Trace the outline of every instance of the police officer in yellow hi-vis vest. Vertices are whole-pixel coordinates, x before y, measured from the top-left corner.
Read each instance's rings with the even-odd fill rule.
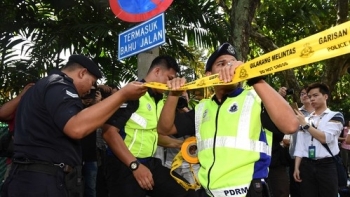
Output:
[[[250,90],[241,89],[241,84],[214,86],[215,94],[211,99],[202,100],[193,111],[175,115],[175,109],[178,97],[182,92],[176,90],[186,83],[185,78],[178,78],[168,81],[167,85],[171,90],[163,108],[158,124],[158,132],[165,135],[175,134],[179,136],[196,134],[199,161],[201,165],[198,175],[199,181],[203,188],[201,196],[225,197],[229,196],[240,197],[246,196],[253,197],[264,197],[269,195],[265,180],[268,174],[268,168],[271,157],[271,145],[273,132],[294,133],[298,128],[299,124],[292,109],[280,95],[260,77],[246,81],[248,85],[253,86]],[[231,44],[225,43],[216,50],[210,57],[206,65],[206,75],[218,74],[221,81],[228,82],[232,80],[235,69],[243,63],[237,60],[237,53]]]
[[[185,191],[170,175],[170,169],[163,166],[160,159],[153,157],[157,147],[157,144],[170,147],[172,143],[162,144],[160,137],[158,142],[157,124],[159,115],[164,104],[163,95],[163,91],[149,88],[145,95],[138,100],[134,101],[129,101],[120,107],[120,108],[107,122],[103,127],[103,137],[108,145],[106,163],[106,175],[108,191],[110,196],[137,197],[145,197],[146,195],[154,197],[189,197],[195,194],[194,190]],[[176,77],[176,73],[179,72],[179,67],[175,59],[169,56],[158,56],[152,62],[146,77],[141,82],[155,82],[164,83]],[[164,139],[173,140],[168,136]],[[177,143],[174,147],[179,147]]]

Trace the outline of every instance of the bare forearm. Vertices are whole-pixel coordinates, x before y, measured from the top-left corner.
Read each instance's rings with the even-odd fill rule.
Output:
[[[6,103],[2,106],[0,108],[0,121],[6,121],[11,119],[12,117],[13,119],[13,114],[15,111],[20,101],[21,97],[19,96],[15,98]]]
[[[294,166],[295,164],[295,169],[299,169],[301,161],[302,158],[300,157],[295,157],[295,162]]]
[[[261,99],[271,119],[280,131],[286,134],[294,133],[294,132],[298,130],[299,124],[299,122],[295,115],[295,114],[292,109],[289,105],[283,98],[282,96],[277,93],[274,89],[263,80],[261,80],[253,86],[255,90]]]
[[[100,102],[90,107],[86,108],[71,118],[66,124],[64,128],[64,132],[70,137],[74,139],[80,139],[84,137],[92,132],[98,127],[104,124],[112,115],[126,100],[123,95],[122,91],[119,91]]]
[[[168,97],[165,103],[160,116],[157,127],[158,133],[162,134],[163,135],[169,135],[173,133],[171,131],[173,127],[174,128],[175,113],[176,107],[178,100],[178,96],[168,96]]]
[[[318,141],[322,143],[326,143],[326,138],[325,133],[317,129],[312,126],[311,125],[307,132],[309,132],[312,136],[313,137],[318,140]]]
[[[169,137],[170,136],[166,136],[159,134],[158,137],[158,145],[166,148],[181,148],[182,143],[183,141]]]

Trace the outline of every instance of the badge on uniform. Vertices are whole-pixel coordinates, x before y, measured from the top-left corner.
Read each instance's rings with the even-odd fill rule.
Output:
[[[309,145],[308,152],[308,156],[309,154],[308,158],[313,159],[315,159],[316,151],[316,147],[312,145],[310,147]]]

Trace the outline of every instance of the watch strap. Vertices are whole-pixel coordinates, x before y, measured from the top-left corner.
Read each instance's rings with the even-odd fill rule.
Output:
[[[310,124],[305,124],[307,125],[301,126],[302,130],[306,131],[310,128]]]
[[[133,171],[137,170],[140,164],[141,163],[137,160],[133,161],[129,164],[129,168],[132,172]]]

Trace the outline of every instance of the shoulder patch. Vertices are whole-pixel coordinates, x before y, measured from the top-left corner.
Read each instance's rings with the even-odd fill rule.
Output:
[[[126,108],[128,105],[128,103],[124,103],[118,108]]]
[[[67,90],[66,89],[66,94],[71,97],[75,98],[79,98],[79,96],[78,95],[71,92]]]

